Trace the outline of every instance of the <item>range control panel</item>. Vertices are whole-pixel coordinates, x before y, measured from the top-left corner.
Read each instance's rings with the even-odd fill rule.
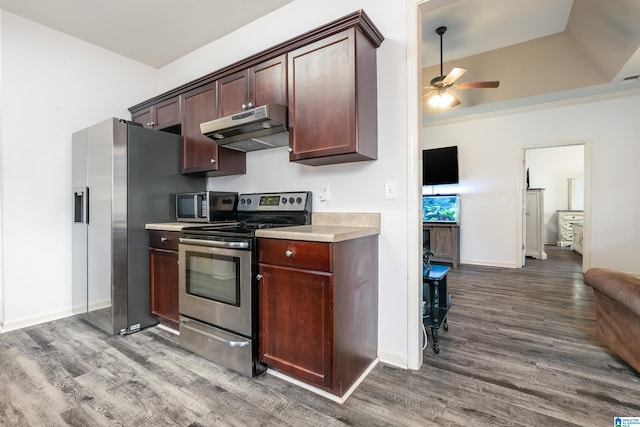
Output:
[[[263,211],[279,211],[298,212],[309,211],[312,197],[311,192],[307,191],[301,192],[262,193],[240,194],[238,204],[238,211],[250,212]]]

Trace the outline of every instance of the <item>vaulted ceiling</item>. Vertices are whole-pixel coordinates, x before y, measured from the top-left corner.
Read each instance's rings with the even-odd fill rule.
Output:
[[[636,0],[550,0],[430,0],[420,5],[423,15],[423,85],[428,86],[432,78],[440,75],[440,37],[434,32],[437,27],[446,25],[447,31],[443,37],[443,72],[445,76],[454,66],[469,70],[458,82],[468,82],[500,80],[499,88],[481,89],[451,90],[462,104],[448,111],[434,108],[425,103],[425,121],[429,121],[495,110],[640,88],[640,64],[640,3]]]

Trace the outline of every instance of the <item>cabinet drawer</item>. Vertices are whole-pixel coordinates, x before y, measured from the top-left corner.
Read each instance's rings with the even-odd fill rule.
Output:
[[[258,262],[286,266],[303,269],[321,271],[332,272],[332,245],[329,243],[275,239],[259,239],[258,248]]]
[[[178,251],[179,239],[179,232],[174,231],[170,231],[148,230],[149,234],[149,246],[154,248],[161,249]]]

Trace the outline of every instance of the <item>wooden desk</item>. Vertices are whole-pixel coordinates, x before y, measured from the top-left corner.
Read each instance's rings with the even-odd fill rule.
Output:
[[[425,328],[430,328],[432,336],[432,344],[434,353],[439,354],[438,334],[438,330],[442,325],[445,331],[448,331],[447,318],[447,314],[450,307],[450,296],[447,291],[447,285],[446,276],[451,267],[432,264],[430,272],[423,270],[423,324]]]

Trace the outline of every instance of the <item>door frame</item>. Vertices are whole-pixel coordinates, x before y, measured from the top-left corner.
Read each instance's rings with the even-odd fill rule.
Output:
[[[519,202],[523,212],[525,208],[526,196],[526,151],[535,149],[556,148],[569,146],[582,145],[584,152],[584,163],[583,167],[584,179],[584,234],[583,238],[582,271],[584,272],[591,267],[591,252],[590,248],[591,234],[591,198],[592,160],[592,140],[578,140],[574,141],[560,142],[545,145],[520,147],[519,152],[519,164],[521,180],[519,183]],[[524,262],[525,240],[524,235],[526,231],[525,226],[524,215],[520,211],[519,218],[519,223],[520,231],[517,246],[517,253],[522,257],[522,267],[524,267]]]

